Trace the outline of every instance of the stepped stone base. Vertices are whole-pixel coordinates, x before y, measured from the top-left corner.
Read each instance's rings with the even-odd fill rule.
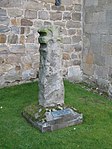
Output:
[[[65,109],[59,110],[51,112],[50,110],[50,112],[46,112],[46,116],[45,117],[46,121],[42,122],[38,120],[34,120],[31,116],[30,118],[29,115],[27,112],[23,112],[23,116],[25,117],[28,122],[29,122],[35,127],[40,128],[38,129],[42,132],[52,131],[66,127],[79,124],[83,122],[83,115],[76,112],[72,109],[71,108],[67,108]]]

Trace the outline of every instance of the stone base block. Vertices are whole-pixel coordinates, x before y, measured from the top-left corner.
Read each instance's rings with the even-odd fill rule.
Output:
[[[28,113],[24,111],[23,114],[23,115],[26,119],[29,122],[35,127],[39,129],[42,132],[52,131],[66,127],[79,124],[83,122],[83,115],[78,113],[72,109],[70,108],[65,108],[65,109],[53,111],[47,112],[45,114],[45,118],[44,116],[45,121],[42,121],[44,122],[38,120],[37,118],[37,120],[31,117],[30,117]]]

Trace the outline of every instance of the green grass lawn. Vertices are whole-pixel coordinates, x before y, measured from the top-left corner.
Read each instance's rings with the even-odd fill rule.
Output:
[[[37,101],[38,89],[37,83],[30,83],[17,86],[8,88],[0,89],[0,108],[0,123],[0,149],[112,149],[112,102],[108,100],[104,97],[93,93],[88,91],[80,85],[75,85],[65,80],[65,103],[69,105],[73,106],[81,112],[82,112],[84,116],[84,120],[83,124],[66,128],[52,132],[42,133],[38,129],[31,127],[21,115],[21,112],[25,106],[29,105],[32,103]]]

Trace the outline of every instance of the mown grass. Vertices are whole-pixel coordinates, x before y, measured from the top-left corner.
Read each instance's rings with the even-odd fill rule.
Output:
[[[38,89],[37,83],[30,83],[12,87],[8,88],[0,89],[0,145],[0,149],[112,149],[112,102],[108,100],[104,97],[93,93],[88,91],[80,85],[75,85],[65,80],[65,103],[69,105],[73,106],[81,112],[82,112],[84,116],[84,120],[83,124],[66,128],[52,132],[42,133],[38,130],[32,127],[26,121],[21,115],[21,112],[25,106],[29,105],[32,103],[37,101]]]

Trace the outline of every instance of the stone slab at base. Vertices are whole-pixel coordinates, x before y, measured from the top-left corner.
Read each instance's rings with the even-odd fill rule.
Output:
[[[23,112],[23,116],[25,117],[28,122],[29,122],[35,127],[40,128],[38,129],[42,132],[52,131],[66,127],[79,124],[83,122],[83,115],[76,112],[72,109],[70,108],[66,108],[66,109],[54,111],[52,112],[46,112],[46,121],[44,122],[39,122],[38,120],[34,120],[28,116],[26,112]]]

